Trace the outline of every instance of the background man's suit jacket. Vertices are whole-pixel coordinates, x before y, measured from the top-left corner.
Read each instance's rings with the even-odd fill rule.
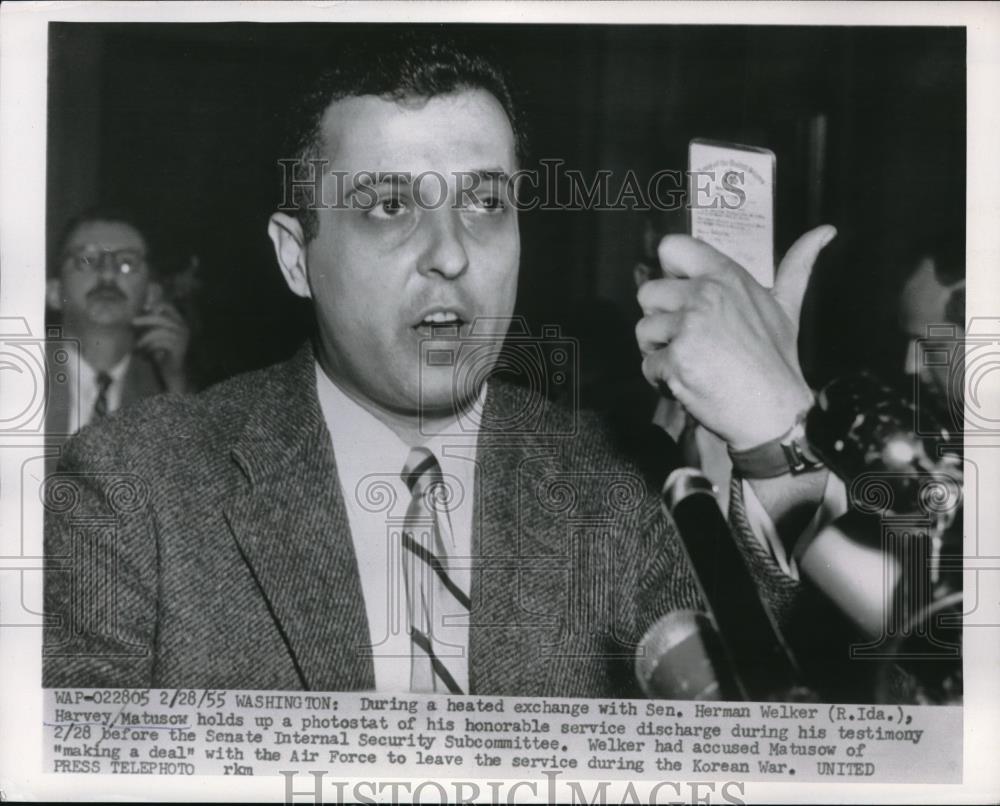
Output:
[[[45,686],[354,690],[374,687],[373,664],[364,651],[370,634],[331,440],[316,396],[313,352],[306,346],[291,361],[227,381],[198,395],[156,397],[87,429],[68,445],[59,471],[47,487]],[[617,453],[611,439],[592,415],[580,414],[574,437],[546,437],[568,431],[570,413],[546,404],[534,434],[525,437],[483,430],[478,453],[470,643],[470,689],[478,694],[572,696],[636,695],[631,668],[635,645],[651,622],[671,609],[698,607],[698,597],[672,524],[660,511],[658,493]],[[780,612],[792,608],[799,587],[782,575],[751,536],[746,549],[757,576]],[[541,402],[526,390],[491,382],[483,422],[501,423]]]
[[[72,403],[69,384],[78,380],[67,378],[64,383],[59,380],[66,377],[67,365],[59,361],[56,354],[60,349],[60,345],[50,343],[46,349],[47,367],[47,397],[45,419],[47,453],[46,470],[47,475],[55,470],[61,448],[69,437],[70,411]],[[123,380],[120,407],[128,406],[148,397],[165,392],[162,381],[151,360],[139,351],[132,355]],[[81,421],[85,412],[80,412]]]

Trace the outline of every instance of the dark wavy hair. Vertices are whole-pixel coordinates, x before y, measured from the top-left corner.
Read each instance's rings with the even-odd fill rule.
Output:
[[[290,128],[283,154],[294,160],[291,169],[300,177],[310,169],[309,160],[320,159],[323,149],[322,118],[331,104],[341,99],[370,95],[389,100],[429,99],[459,91],[481,89],[493,95],[504,109],[513,130],[517,160],[523,162],[526,152],[526,139],[522,118],[509,87],[507,76],[492,57],[484,55],[480,46],[474,50],[465,43],[437,31],[392,32],[339,47],[336,64],[324,67],[302,93],[292,111]],[[310,203],[311,193],[296,183],[292,189],[292,213],[300,222],[307,243],[317,235],[318,217]]]

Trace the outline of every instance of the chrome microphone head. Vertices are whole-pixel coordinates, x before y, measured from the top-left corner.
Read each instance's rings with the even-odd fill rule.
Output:
[[[641,639],[636,655],[635,664],[636,677],[645,695],[653,699],[723,700],[719,671],[722,667],[717,659],[721,650],[714,627],[706,614],[690,610],[679,610],[668,613],[653,624]]]
[[[690,467],[678,467],[669,474],[663,486],[661,500],[669,511],[673,512],[677,504],[684,500],[690,495],[696,493],[703,493],[715,496],[716,490],[709,480],[700,470]]]

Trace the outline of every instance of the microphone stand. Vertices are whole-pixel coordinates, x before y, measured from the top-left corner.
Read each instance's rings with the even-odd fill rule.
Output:
[[[703,699],[774,701],[812,701],[816,697],[803,683],[799,667],[772,614],[758,589],[717,502],[712,484],[703,474],[692,468],[678,468],[670,474],[664,486],[663,507],[673,517],[708,616],[674,616],[672,620],[653,628],[662,634],[647,643],[671,645],[666,654],[674,653],[676,662],[682,650],[691,658],[701,652],[712,669],[709,677],[716,685],[701,683],[693,687]],[[640,681],[648,689],[652,680],[648,663],[639,665]],[[680,696],[685,688],[683,680],[679,690],[670,683],[666,689]],[[653,664],[654,673],[670,664]],[[692,641],[701,643],[701,648],[692,649]],[[697,667],[688,659],[685,665],[690,669]]]

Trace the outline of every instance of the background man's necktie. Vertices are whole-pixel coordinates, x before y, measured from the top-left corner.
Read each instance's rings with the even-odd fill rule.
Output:
[[[463,692],[453,673],[458,663],[467,664],[464,648],[450,645],[442,640],[442,627],[468,617],[470,603],[468,595],[455,584],[448,572],[448,546],[452,545],[450,522],[445,502],[450,499],[438,462],[429,450],[420,447],[412,449],[401,475],[412,495],[402,533],[402,559],[411,635],[411,692],[447,691],[458,694]]]
[[[96,378],[97,390],[98,390],[93,407],[91,420],[95,420],[103,417],[108,414],[109,406],[108,392],[112,382],[112,377],[106,372],[102,371],[97,374]]]

